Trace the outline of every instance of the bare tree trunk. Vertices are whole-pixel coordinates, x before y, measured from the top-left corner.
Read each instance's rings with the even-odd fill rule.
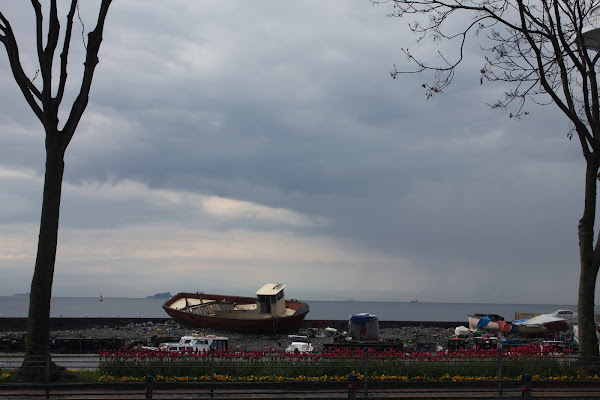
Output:
[[[599,352],[598,342],[596,334],[596,328],[594,316],[594,299],[597,273],[597,269],[590,265],[585,265],[582,263],[581,268],[579,288],[578,309],[579,341],[579,350],[581,355],[587,359],[591,359],[598,358]]]
[[[600,262],[594,249],[594,229],[597,191],[597,184],[599,164],[593,153],[586,156],[585,202],[583,215],[580,221],[578,230],[580,250],[580,276],[578,300],[579,352],[585,359],[599,359],[599,348],[596,333],[594,306],[596,281]]]
[[[39,380],[45,378],[43,358],[49,341],[50,305],[57,247],[61,191],[64,169],[64,153],[73,136],[88,103],[90,90],[95,69],[99,62],[98,57],[106,16],[112,0],[102,0],[99,8],[97,26],[88,35],[82,82],[80,90],[72,106],[61,132],[58,128],[59,107],[63,99],[67,78],[67,64],[73,24],[79,0],[70,0],[70,7],[67,17],[59,68],[53,68],[54,57],[58,46],[60,31],[57,2],[51,1],[47,10],[48,28],[44,31],[42,6],[39,0],[31,0],[36,19],[37,52],[40,66],[39,71],[42,77],[42,89],[37,88],[24,72],[20,60],[17,41],[8,19],[0,11],[0,42],[5,46],[13,75],[24,96],[34,113],[43,125],[46,136],[46,165],[42,209],[36,263],[31,286],[25,359],[19,373],[23,378]],[[53,85],[52,77],[55,69],[60,71],[58,85]],[[52,89],[56,88],[56,97],[52,95]],[[48,35],[44,47],[44,34]]]
[[[18,374],[29,380],[45,380],[45,353],[49,344],[50,314],[51,296],[57,246],[61,192],[64,168],[64,149],[60,136],[55,132],[46,136],[46,165],[41,219],[36,262],[31,287],[27,333],[25,341],[25,360]]]

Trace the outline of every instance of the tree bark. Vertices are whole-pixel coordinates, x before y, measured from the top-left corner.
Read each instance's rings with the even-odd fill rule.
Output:
[[[50,307],[57,246],[61,192],[64,169],[64,146],[58,132],[51,132],[46,134],[46,161],[43,200],[36,261],[31,288],[27,333],[25,341],[26,352],[24,361],[19,373],[24,378],[37,381],[45,379],[45,353],[49,344],[50,318]]]
[[[600,262],[594,249],[594,228],[597,193],[596,194],[599,164],[594,153],[588,153],[586,157],[586,171],[584,211],[578,229],[580,252],[580,275],[578,301],[579,354],[586,359],[598,359],[599,355],[598,341],[596,335],[595,312],[595,288]]]
[[[597,268],[593,268],[593,266],[582,263],[581,268],[579,288],[578,309],[579,341],[579,351],[582,357],[586,359],[597,359],[599,355],[599,350],[595,324],[594,301],[597,272]]]

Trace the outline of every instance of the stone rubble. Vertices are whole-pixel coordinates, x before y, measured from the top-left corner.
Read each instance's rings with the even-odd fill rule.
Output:
[[[98,343],[123,343],[123,347],[150,346],[156,346],[162,342],[178,341],[181,336],[191,333],[222,336],[229,338],[229,348],[249,351],[273,348],[284,351],[290,342],[288,335],[273,335],[245,334],[214,330],[195,330],[171,320],[164,323],[156,323],[148,322],[132,324],[121,327],[100,326],[89,329],[52,331],[49,336],[54,340],[63,339],[77,340],[76,339],[98,340]],[[438,345],[446,349],[448,340],[454,333],[454,329],[417,326],[399,328],[380,329],[380,340],[396,342],[401,341],[405,348],[413,350],[419,348],[434,351]],[[322,329],[303,329],[297,334],[309,336],[315,352],[321,351],[324,344],[334,342],[334,335]],[[25,332],[0,332],[0,344],[2,350],[15,350],[23,341]]]

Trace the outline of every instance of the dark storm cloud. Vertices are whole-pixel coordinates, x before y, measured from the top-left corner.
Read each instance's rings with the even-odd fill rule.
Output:
[[[552,106],[531,108],[531,115],[519,122],[486,105],[502,97],[505,88],[478,82],[482,59],[477,46],[471,46],[455,80],[446,93],[428,101],[421,86],[429,77],[409,74],[392,81],[389,72],[405,60],[399,48],[407,45],[423,54],[436,52],[430,41],[417,46],[403,21],[386,18],[386,7],[373,7],[370,2],[295,2],[258,1],[251,4],[222,1],[195,2],[180,0],[162,4],[137,1],[115,2],[111,8],[88,109],[67,152],[62,218],[68,255],[79,231],[120,229],[113,234],[97,234],[99,243],[114,235],[115,247],[145,224],[150,225],[147,242],[178,247],[151,229],[164,230],[183,241],[176,229],[201,231],[200,237],[217,247],[233,239],[221,234],[242,231],[238,258],[219,259],[230,250],[215,255],[218,265],[246,265],[292,271],[297,267],[355,271],[357,276],[371,273],[370,259],[385,281],[415,279],[401,286],[380,289],[390,297],[406,293],[407,298],[485,300],[486,289],[463,293],[465,286],[500,287],[523,302],[552,298],[541,287],[529,296],[522,285],[539,274],[559,276],[549,287],[567,282],[571,290],[576,287],[577,263],[576,223],[580,212],[583,171],[577,144],[566,139],[568,125]],[[35,210],[43,167],[43,135],[11,78],[5,57],[0,57],[0,82],[7,91],[0,114],[1,170],[37,172],[37,182],[0,179],[4,198],[12,207],[0,215],[3,221],[36,222],[39,212]],[[248,256],[241,243],[253,243],[255,236],[272,249],[284,247],[289,259]],[[28,8],[12,1],[5,14],[20,22]],[[93,25],[93,5],[86,4],[82,16],[88,29]],[[119,263],[135,264],[136,257],[108,251]],[[520,272],[525,283],[514,284],[507,276]],[[178,254],[194,253],[192,239]],[[85,260],[93,270],[106,261]],[[284,244],[298,239],[299,245],[291,251]],[[164,258],[144,261],[159,268]],[[18,203],[21,197],[30,201],[23,212]],[[72,61],[74,80],[81,63]],[[320,289],[299,282],[308,292]],[[561,301],[574,301],[574,290]],[[213,268],[205,259],[202,268]],[[350,288],[356,278],[347,277]]]

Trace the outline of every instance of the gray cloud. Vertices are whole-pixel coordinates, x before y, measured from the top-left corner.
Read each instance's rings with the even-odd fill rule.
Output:
[[[263,1],[246,4],[223,1],[171,1],[167,4],[132,1],[116,3],[111,7],[89,106],[67,154],[61,227],[62,249],[54,293],[77,294],[76,285],[93,290],[94,283],[117,288],[118,274],[135,274],[144,264],[160,275],[161,267],[212,273],[215,291],[227,283],[246,292],[270,279],[295,280],[295,297],[338,298],[368,282],[373,291],[364,291],[364,299],[454,301],[575,302],[578,268],[576,225],[582,202],[583,168],[577,144],[566,139],[567,121],[553,108],[531,106],[531,115],[518,122],[488,108],[506,88],[478,82],[482,57],[474,45],[448,92],[428,101],[420,85],[428,77],[410,74],[393,80],[388,76],[394,64],[405,66],[400,47],[409,46],[423,54],[435,51],[428,41],[417,47],[404,22],[386,17],[387,8],[347,1],[286,3]],[[43,170],[43,134],[13,81],[4,55],[0,59],[0,82],[6,93],[0,101],[0,172],[0,197],[7,206],[0,210],[0,237],[17,238],[3,223],[35,225],[39,216]],[[29,5],[12,0],[1,8],[24,38],[30,37]],[[149,276],[143,286],[158,291],[208,288],[180,288],[178,281],[158,282]],[[77,81],[82,47],[76,39],[72,55],[70,80]],[[13,271],[15,255],[25,249],[6,250],[0,268]],[[319,276],[340,280],[340,291],[328,293],[328,285],[313,282]],[[86,28],[93,27],[93,6],[81,5]],[[189,244],[172,258],[167,257],[177,245],[170,236]],[[32,65],[31,45],[21,47],[28,65]],[[278,256],[272,259],[261,252],[255,246],[266,246]],[[144,245],[149,252],[161,250],[165,256],[142,257]],[[205,199],[213,199],[225,213],[206,207]],[[310,281],[299,278],[297,270],[314,272]],[[550,277],[543,285],[529,285],[541,276]],[[225,243],[235,243],[236,256],[232,258]],[[243,271],[253,269],[256,282],[248,280]],[[240,280],[231,283],[231,271],[239,272]],[[27,270],[13,280],[27,282]],[[209,242],[216,251],[198,250]],[[133,235],[140,241],[133,246],[127,239]],[[0,284],[0,294],[13,289]],[[88,249],[85,257],[76,248]]]

